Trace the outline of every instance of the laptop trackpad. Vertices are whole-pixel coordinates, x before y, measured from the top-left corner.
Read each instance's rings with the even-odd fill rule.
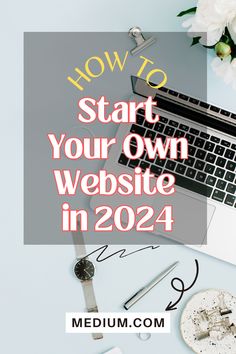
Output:
[[[190,245],[196,245],[207,244],[207,230],[213,217],[215,206],[207,204],[207,199],[202,201],[193,197],[191,197],[181,192],[176,191],[175,195],[167,197],[158,196],[155,200],[153,204],[154,209],[159,210],[166,204],[173,206],[173,216],[174,220],[172,232],[165,232],[165,236],[166,236],[179,242]],[[156,233],[160,232],[160,225],[156,223],[155,232]],[[162,233],[164,231],[162,227]]]

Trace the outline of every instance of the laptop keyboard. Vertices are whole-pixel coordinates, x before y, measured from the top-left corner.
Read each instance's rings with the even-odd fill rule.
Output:
[[[157,138],[161,138],[164,143],[167,137],[177,137],[175,138],[185,137],[188,141],[189,150],[188,151],[188,159],[180,159],[180,155],[175,161],[168,158],[162,160],[158,157],[154,160],[149,159],[146,150],[140,158],[133,160],[128,159],[122,152],[119,158],[118,163],[126,166],[132,169],[139,167],[144,171],[148,168],[157,177],[164,173],[170,173],[175,176],[176,181],[175,184],[179,186],[232,207],[236,207],[236,186],[235,182],[236,158],[236,145],[228,141],[209,134],[207,132],[195,129],[171,119],[161,116],[158,122],[154,124],[150,123],[145,120],[145,110],[139,109],[137,115],[136,123],[131,126],[130,132],[135,133],[143,137],[147,137],[154,141]],[[133,154],[137,151],[135,138],[131,143],[130,147]]]

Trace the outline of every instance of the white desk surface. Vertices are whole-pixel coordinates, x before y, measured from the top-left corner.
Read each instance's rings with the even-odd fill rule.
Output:
[[[181,275],[187,284],[192,280],[195,257],[200,261],[200,275],[196,285],[184,298],[178,311],[172,312],[172,335],[155,335],[147,342],[142,342],[134,335],[106,335],[103,341],[93,342],[89,335],[65,335],[64,324],[65,311],[84,311],[84,305],[81,286],[76,282],[71,273],[72,262],[74,254],[72,246],[23,246],[22,221],[22,193],[23,109],[23,31],[126,31],[135,24],[147,31],[181,31],[180,20],[175,16],[179,11],[195,5],[194,1],[153,0],[141,1],[112,1],[50,0],[32,1],[28,0],[16,1],[9,0],[2,3],[1,12],[1,107],[0,105],[2,127],[1,150],[1,159],[6,171],[1,170],[2,185],[11,186],[9,190],[3,186],[1,207],[2,219],[2,247],[0,248],[1,274],[0,292],[1,296],[1,332],[0,351],[6,354],[20,353],[31,354],[99,354],[114,346],[120,347],[124,354],[163,353],[191,353],[180,338],[179,325],[181,309],[191,294],[205,288],[222,288],[236,294],[236,267],[181,246],[162,247],[155,251],[147,251],[122,260],[115,257],[98,265],[96,277],[94,281],[98,303],[101,311],[122,311],[121,304],[133,292],[165,266],[178,259],[181,263],[173,275]],[[145,299],[137,304],[135,311],[162,311],[168,302],[175,299],[176,295],[170,288],[170,279],[166,278],[159,287],[155,288]],[[209,101],[235,111],[235,92],[223,84],[209,69],[209,84],[208,89]],[[13,222],[8,217],[10,210]],[[120,249],[113,246],[111,250]]]

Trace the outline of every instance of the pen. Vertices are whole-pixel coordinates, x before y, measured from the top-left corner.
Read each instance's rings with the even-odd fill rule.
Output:
[[[125,302],[124,307],[127,311],[129,309],[144,296],[156,285],[163,279],[177,266],[179,262],[177,261],[162,272],[156,277],[148,284],[144,287],[139,290],[128,300]]]

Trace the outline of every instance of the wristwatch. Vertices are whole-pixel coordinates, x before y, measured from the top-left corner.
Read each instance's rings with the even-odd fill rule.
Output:
[[[74,267],[74,274],[81,282],[84,294],[86,306],[88,312],[98,312],[93,284],[93,279],[95,272],[95,268],[93,264],[86,255],[86,248],[84,242],[83,235],[80,229],[80,225],[78,225],[78,231],[72,233],[73,240],[75,248],[76,258],[76,263]],[[101,333],[92,333],[92,338],[96,340],[104,338]]]

